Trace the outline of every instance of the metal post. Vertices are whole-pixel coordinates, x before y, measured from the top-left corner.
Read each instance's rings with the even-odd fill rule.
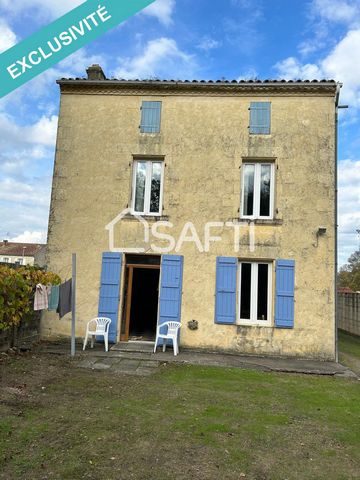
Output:
[[[71,333],[71,356],[75,356],[75,332],[76,310],[76,253],[72,253],[72,288],[71,293],[72,299],[71,297],[72,303],[72,312]]]

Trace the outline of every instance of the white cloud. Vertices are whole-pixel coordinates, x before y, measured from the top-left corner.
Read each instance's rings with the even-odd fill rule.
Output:
[[[18,151],[24,146],[33,145],[47,147],[51,147],[55,145],[58,117],[54,115],[50,117],[42,116],[38,121],[31,125],[20,126],[12,117],[4,113],[0,113],[0,145],[3,150],[8,149]]]
[[[15,202],[18,204],[35,205],[48,207],[50,202],[50,197],[51,183],[50,179],[46,177],[47,178],[38,178],[31,182],[20,182],[12,178],[6,178],[0,181],[0,200],[8,202]]]
[[[119,58],[120,65],[115,71],[115,76],[121,78],[127,78],[132,79],[137,78],[141,79],[155,77],[167,78],[172,77],[178,78],[181,71],[181,78],[189,77],[193,76],[196,67],[193,55],[188,54],[182,51],[178,46],[174,39],[163,37],[158,39],[149,41],[146,45],[142,53],[132,58]]]
[[[343,101],[351,103],[353,106],[360,107],[360,63],[356,59],[360,58],[360,29],[349,31],[345,37],[340,41],[334,49],[321,63],[321,67],[326,76],[340,81],[344,83],[344,87],[342,91],[342,97]]]
[[[218,41],[208,36],[204,36],[200,42],[197,46],[197,48],[202,49],[200,50],[208,51],[218,47],[221,46],[221,42]]]
[[[10,48],[17,42],[17,38],[16,35],[9,26],[4,20],[0,18],[0,53]]]
[[[1,213],[0,238],[14,238],[26,231],[40,231],[45,233],[47,230],[48,215],[49,209],[49,205],[44,206],[31,203],[32,204],[23,203],[19,204],[15,202],[3,202],[1,205]]]
[[[316,64],[312,63],[303,64],[296,57],[290,57],[276,64],[275,67],[278,72],[280,77],[288,79],[304,78],[302,79],[323,78],[334,79],[344,84],[341,94],[342,101],[351,104],[352,107],[360,108],[360,63],[354,59],[360,58],[360,29],[350,30],[328,55]]]
[[[258,73],[255,68],[251,67],[250,67],[241,74],[239,76],[237,79],[237,81],[246,80],[254,80],[258,78]]]
[[[336,22],[341,23],[350,24],[358,23],[359,19],[360,7],[358,1],[340,0],[313,0],[312,6],[312,10],[313,14],[329,22]]]
[[[334,26],[341,27],[345,27],[349,29],[356,29],[360,27],[360,5],[358,0],[313,0],[306,8],[308,11],[308,22],[304,33],[308,34],[308,38],[301,42],[298,47],[299,52],[302,57],[306,57],[324,49],[333,47],[335,43]]]
[[[173,23],[172,16],[175,6],[175,0],[157,0],[144,9],[141,13],[150,16],[155,17],[163,24],[167,26],[171,25]]]
[[[84,0],[10,0],[0,0],[0,8],[2,8],[11,14],[15,16],[19,14],[24,14],[30,11],[34,14],[34,10],[37,10],[36,14],[41,17],[55,18],[61,16],[82,3],[84,3]]]
[[[284,60],[276,64],[275,67],[279,73],[279,76],[287,80],[292,79],[312,79],[319,78],[322,74],[321,69],[317,65],[308,63],[309,64],[302,64],[297,58],[293,57],[289,57]]]
[[[347,160],[339,162],[338,173],[338,184],[339,192],[338,196],[339,204],[339,246],[339,265],[346,263],[347,259],[357,248],[357,244],[358,240],[356,230],[360,228],[360,160],[355,161]]]
[[[9,241],[13,242],[28,243],[46,243],[47,239],[47,235],[45,231],[30,231],[26,230],[26,231],[9,240]]]

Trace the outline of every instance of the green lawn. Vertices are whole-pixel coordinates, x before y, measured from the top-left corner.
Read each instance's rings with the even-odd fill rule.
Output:
[[[345,353],[350,354],[360,359],[360,337],[353,335],[347,333],[342,331],[339,331],[339,349],[341,353]]]
[[[356,373],[360,376],[360,337],[352,335],[342,331],[339,331],[339,361],[345,365],[349,367]]]
[[[152,377],[113,376],[109,371],[82,370],[63,357],[40,355],[25,355],[0,362],[0,479],[45,479],[156,479],[252,479],[256,480],[329,479],[360,479],[360,381],[329,377],[266,373],[248,370],[187,366],[165,366]]]

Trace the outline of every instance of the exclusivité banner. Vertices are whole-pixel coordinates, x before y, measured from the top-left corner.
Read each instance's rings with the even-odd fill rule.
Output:
[[[156,0],[106,0],[102,2],[92,0],[88,0],[79,6],[6,51],[0,54],[0,99],[76,51],[146,7]]]

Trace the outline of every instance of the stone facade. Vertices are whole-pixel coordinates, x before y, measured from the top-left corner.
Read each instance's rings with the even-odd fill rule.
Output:
[[[163,218],[173,224],[171,234],[178,240],[185,222],[193,222],[202,243],[206,222],[227,222],[240,219],[241,173],[245,161],[269,161],[275,164],[274,220],[254,221],[255,249],[249,247],[249,226],[240,229],[240,251],[234,255],[234,230],[224,227],[211,229],[212,235],[222,236],[221,241],[211,243],[209,252],[200,253],[193,241],[183,243],[178,254],[184,256],[181,346],[234,351],[246,354],[282,355],[326,359],[335,359],[335,112],[338,87],[334,82],[268,83],[209,83],[60,80],[61,101],[48,237],[48,268],[65,279],[71,277],[71,253],[76,252],[78,257],[77,298],[77,335],[83,336],[86,322],[97,314],[102,252],[109,250],[109,233],[105,228],[118,214],[131,205],[133,158],[164,159]],[[273,261],[271,322],[268,326],[221,325],[214,323],[216,256],[235,256],[240,259]],[[295,259],[295,306],[294,329],[274,328],[275,263],[277,259]],[[129,248],[144,246],[142,226],[127,214],[114,227],[114,246]],[[249,106],[251,101],[271,102],[271,133],[267,135],[249,135]],[[139,133],[141,103],[145,100],[162,101],[161,132],[155,134]],[[59,320],[55,314],[46,313],[42,323],[43,335],[70,334],[70,317]],[[192,319],[199,323],[195,331],[186,326]],[[320,226],[326,228],[325,234],[317,235]],[[120,313],[123,307],[123,295],[120,296]],[[151,225],[160,219],[149,217]],[[147,254],[155,252],[146,244]]]

